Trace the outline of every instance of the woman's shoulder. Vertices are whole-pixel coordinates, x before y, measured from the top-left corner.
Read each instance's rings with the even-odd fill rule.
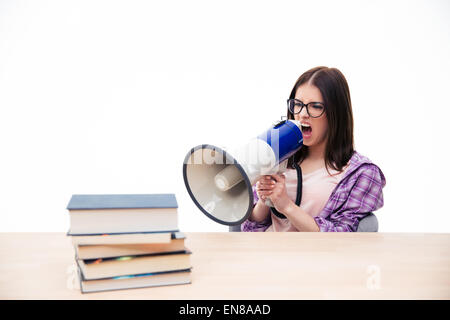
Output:
[[[380,181],[384,186],[385,182],[385,178],[383,173],[379,166],[372,162],[368,157],[363,155],[356,151],[355,151],[349,161],[345,176],[344,175],[343,179],[351,177],[357,178],[362,175],[362,176],[366,176]]]
[[[369,166],[374,166],[379,167],[374,163],[367,157],[356,151],[355,150],[349,161],[348,162],[347,167],[348,167],[347,171],[352,171],[360,167],[365,165],[371,167]]]
[[[359,166],[360,164],[367,163],[373,164],[373,162],[366,156],[356,151],[354,151],[349,161],[349,165],[352,166]]]

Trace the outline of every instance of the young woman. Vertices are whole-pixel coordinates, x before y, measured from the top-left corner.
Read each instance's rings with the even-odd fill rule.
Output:
[[[302,74],[293,87],[288,102],[288,119],[298,120],[302,124],[303,146],[288,162],[288,170],[283,174],[264,176],[254,185],[254,208],[250,217],[241,226],[242,231],[321,231],[325,232],[356,231],[361,219],[383,206],[383,198],[382,189],[385,185],[385,178],[381,170],[367,158],[356,152],[353,145],[353,119],[350,95],[347,82],[343,74],[336,68],[316,67]],[[267,207],[265,203],[266,197],[272,201],[274,208]],[[301,177],[302,188],[297,187]]]

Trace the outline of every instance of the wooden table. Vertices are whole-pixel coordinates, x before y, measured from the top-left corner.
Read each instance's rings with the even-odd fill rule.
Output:
[[[78,290],[74,269],[74,253],[70,238],[63,233],[0,233],[0,299],[206,299],[391,299],[450,299],[450,234],[386,233],[187,233],[186,245],[192,252],[192,284],[83,294]]]

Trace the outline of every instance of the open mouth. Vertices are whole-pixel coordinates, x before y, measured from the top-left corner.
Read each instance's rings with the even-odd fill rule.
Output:
[[[306,124],[302,124],[301,126],[301,130],[304,135],[310,136],[312,132],[312,130],[311,126],[310,126]]]

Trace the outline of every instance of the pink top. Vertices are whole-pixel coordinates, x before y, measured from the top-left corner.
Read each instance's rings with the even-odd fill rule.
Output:
[[[330,176],[325,167],[325,166],[308,174],[303,174],[302,197],[300,207],[313,217],[318,216],[327,202],[332,192],[344,175],[347,167],[344,167],[342,172],[338,172],[329,168]],[[275,232],[298,231],[290,222],[289,219],[280,219],[271,212],[272,225],[265,230],[268,232]],[[286,178],[285,182],[287,194],[291,200],[295,202],[297,191],[297,171],[294,169],[288,169],[284,174]]]

